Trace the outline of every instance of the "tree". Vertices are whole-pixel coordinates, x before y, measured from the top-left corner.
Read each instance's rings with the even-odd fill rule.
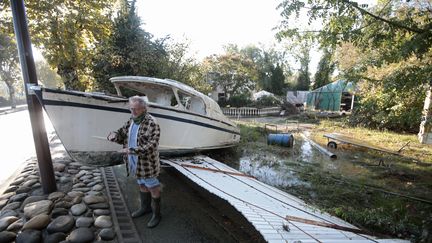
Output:
[[[318,64],[317,70],[315,74],[313,87],[312,88],[313,90],[323,86],[327,84],[331,83],[331,76],[335,69],[336,64],[332,59],[333,53],[328,49],[330,48],[324,48],[323,53],[320,60]]]
[[[299,57],[300,67],[298,71],[297,83],[296,88],[298,90],[309,90],[311,82],[309,69],[310,57],[309,49],[305,46],[301,49],[301,53]]]
[[[15,89],[15,85],[20,79],[19,59],[15,41],[14,40],[9,31],[7,31],[7,27],[3,25],[0,25],[0,80],[5,82],[9,92],[9,102],[12,108],[16,108]]]
[[[162,62],[161,74],[159,76],[162,78],[167,78],[179,81],[191,86],[200,91],[204,93],[207,93],[211,91],[210,85],[205,81],[204,72],[202,67],[193,56],[190,56],[188,52],[190,43],[186,42],[171,42],[167,41],[166,47],[167,56]]]
[[[115,92],[113,85],[109,82],[109,78],[114,76],[129,75],[154,76],[162,75],[162,68],[168,57],[165,48],[163,39],[154,41],[152,40],[153,36],[141,28],[141,19],[136,15],[135,1],[129,2],[124,0],[121,9],[118,13],[117,17],[114,21],[114,25],[113,30],[108,40],[100,44],[96,55],[94,58],[93,74],[96,80],[96,86],[99,90],[111,92]]]
[[[94,55],[95,47],[106,38],[111,28],[111,10],[115,0],[94,0],[90,1],[64,0],[56,0],[54,1],[42,0],[40,1],[27,1],[26,4],[27,15],[32,43],[40,49],[49,64],[62,78],[67,89],[85,90],[92,88],[92,78],[90,74],[91,61]],[[10,11],[9,1],[2,1],[0,4],[4,7],[5,11]]]
[[[40,60],[35,62],[36,70],[39,83],[41,83],[44,87],[55,88],[63,88],[64,86],[63,82],[61,78],[55,71],[51,69],[47,62],[44,60]]]
[[[351,117],[358,122],[365,122],[362,117],[374,122],[367,125],[383,128],[412,131],[418,126],[426,89],[425,85],[432,79],[430,60],[432,48],[432,16],[429,2],[424,0],[412,2],[393,1],[379,2],[374,8],[367,8],[352,1],[344,0],[340,1],[336,0],[323,1],[315,0],[308,1],[298,0],[285,1],[279,6],[285,19],[280,26],[279,38],[296,38],[305,39],[305,34],[311,39],[317,40],[322,47],[334,48],[352,45],[357,51],[357,59],[347,68],[339,67],[340,77],[358,82],[365,92],[359,92],[360,100],[356,115]],[[322,29],[304,32],[289,25],[291,17],[302,11],[302,9],[308,9],[309,21],[322,21]],[[348,53],[339,51],[338,56],[346,60],[351,58]],[[374,93],[369,91],[374,89]]]
[[[236,53],[228,53],[221,55],[215,55],[208,57],[204,60],[204,64],[206,73],[215,73],[214,81],[213,85],[220,86],[228,97],[235,95],[246,94],[250,94],[253,89],[255,88],[256,84],[254,81],[257,77],[257,73],[254,67],[254,63],[250,59],[244,58],[240,55]]]
[[[255,68],[258,74],[258,79],[257,81],[258,87],[264,90],[280,95],[284,94],[286,87],[285,81],[285,77],[291,74],[289,66],[285,58],[286,52],[277,51],[273,48],[267,48],[269,49],[254,47],[256,46],[248,46],[238,51],[242,56],[251,60],[255,64]]]

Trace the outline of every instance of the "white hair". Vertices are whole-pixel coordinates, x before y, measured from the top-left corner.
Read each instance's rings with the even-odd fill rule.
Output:
[[[146,109],[148,108],[148,105],[144,97],[138,96],[137,95],[135,96],[129,97],[129,102],[130,104],[135,103],[137,103],[142,107]]]

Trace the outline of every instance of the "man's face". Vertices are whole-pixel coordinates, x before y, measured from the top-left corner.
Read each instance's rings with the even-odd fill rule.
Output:
[[[141,106],[138,102],[133,102],[129,104],[131,113],[134,118],[139,116],[145,112],[146,110],[145,108]]]

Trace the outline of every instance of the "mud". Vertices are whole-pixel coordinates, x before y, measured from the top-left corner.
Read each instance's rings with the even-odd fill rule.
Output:
[[[198,187],[182,175],[171,168],[164,168],[159,178],[163,185],[162,190],[162,205],[161,210],[162,216],[162,220],[156,228],[152,229],[148,229],[146,225],[151,216],[149,215],[134,219],[134,222],[143,242],[255,242],[264,242],[263,238],[237,210],[230,206],[227,202],[212,195]],[[124,165],[114,166],[114,170],[129,210],[133,211],[138,207],[139,199],[138,188],[135,181],[132,177],[126,177]]]

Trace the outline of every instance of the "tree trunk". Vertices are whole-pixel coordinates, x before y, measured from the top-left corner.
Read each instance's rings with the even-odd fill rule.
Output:
[[[426,144],[432,144],[432,112],[431,108],[432,102],[432,85],[429,85],[424,105],[420,127],[420,131],[419,132],[418,137],[421,143]]]
[[[9,99],[10,105],[12,109],[16,108],[15,90],[15,89],[13,85],[14,84],[7,81],[5,82],[8,88],[9,94]]]

